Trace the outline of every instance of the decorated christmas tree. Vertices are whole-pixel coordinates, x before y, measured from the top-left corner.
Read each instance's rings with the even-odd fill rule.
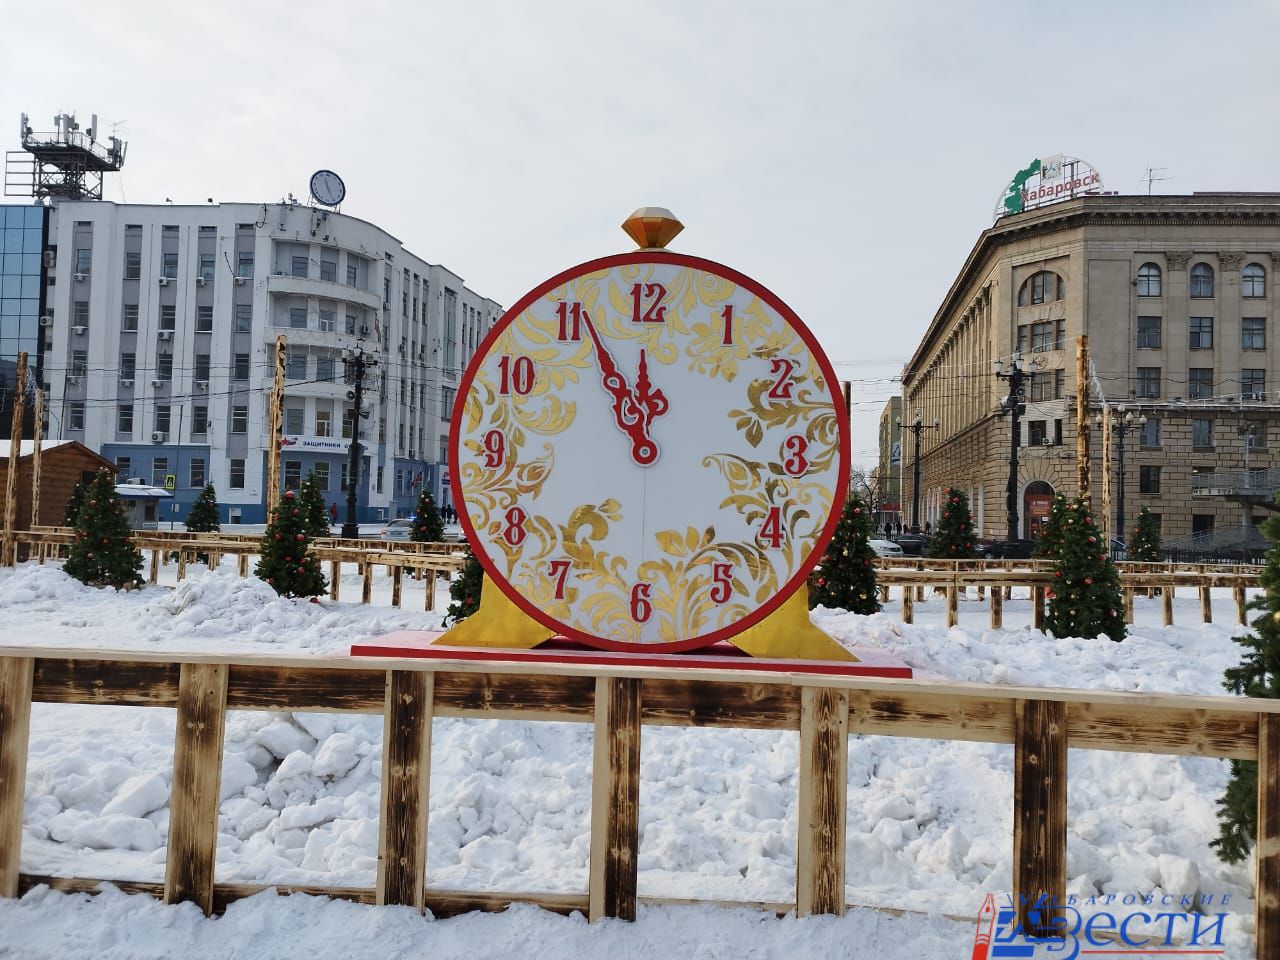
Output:
[[[479,607],[483,577],[483,568],[472,552],[468,551],[465,564],[460,574],[450,585],[451,602],[444,618],[444,624],[456,623],[475,613]]]
[[[1249,633],[1233,638],[1244,649],[1240,664],[1225,671],[1224,687],[1238,695],[1272,699],[1280,698],[1280,516],[1273,515],[1261,525],[1262,532],[1273,542],[1259,579],[1264,592],[1250,603],[1250,608],[1259,611]],[[1231,776],[1224,796],[1219,802],[1219,837],[1209,845],[1216,848],[1221,859],[1228,863],[1238,863],[1246,859],[1256,837],[1257,821],[1257,762],[1236,759],[1231,761]]]
[[[420,494],[416,510],[416,518],[411,531],[411,540],[418,542],[441,542],[444,537],[443,522],[429,490],[423,489]]]
[[[928,546],[928,557],[946,559],[972,559],[978,556],[971,515],[966,493],[949,487],[943,491],[944,497],[941,516]]]
[[[64,568],[68,574],[88,585],[110,585],[117,589],[134,587],[143,584],[139,574],[142,564],[142,555],[132,541],[132,534],[121,499],[116,495],[114,475],[103,468],[85,490],[75,523],[75,540]]]
[[[1050,528],[1054,523],[1053,512],[1058,512],[1057,525],[1060,532],[1060,545],[1055,549],[1053,579],[1045,626],[1054,636],[1092,638],[1102,634],[1115,641],[1121,641],[1125,635],[1124,608],[1117,571],[1109,556],[1103,535],[1095,522],[1087,501],[1077,498],[1064,504],[1060,510],[1056,501],[1050,517]]]
[[[210,483],[205,486],[189,513],[185,525],[188,532],[215,532],[220,531],[220,525],[218,505],[214,486]]]
[[[306,524],[308,536],[313,538],[330,536],[330,519],[322,493],[319,488],[314,472],[309,472],[302,483],[298,499]]]
[[[79,513],[85,497],[85,483],[79,481],[74,487],[64,512],[64,525],[72,527],[76,525]]]
[[[1125,556],[1127,560],[1145,562],[1159,562],[1163,559],[1159,523],[1156,517],[1144,506],[1140,511],[1138,519],[1126,548]]]
[[[308,532],[307,519],[302,510],[300,499],[295,491],[288,490],[274,509],[262,541],[261,556],[254,573],[269,584],[282,596],[315,596],[323,593],[327,587],[317,559],[307,551],[311,538]]]
[[[1047,521],[1036,540],[1032,554],[1035,559],[1055,559],[1063,544],[1063,523],[1068,514],[1068,502],[1065,496],[1059,493],[1054,498]]]
[[[809,592],[810,608],[820,605],[830,608],[839,608],[861,614],[875,613],[881,608],[876,585],[874,564],[876,556],[869,543],[871,536],[870,513],[858,493],[851,493],[846,502],[831,541],[821,562],[815,569]]]

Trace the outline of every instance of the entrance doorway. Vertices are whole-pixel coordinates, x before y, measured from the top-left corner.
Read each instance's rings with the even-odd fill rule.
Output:
[[[1024,538],[1029,539],[1037,539],[1047,524],[1054,496],[1054,488],[1046,481],[1034,481],[1027,486],[1024,492],[1023,514],[1024,520]]]

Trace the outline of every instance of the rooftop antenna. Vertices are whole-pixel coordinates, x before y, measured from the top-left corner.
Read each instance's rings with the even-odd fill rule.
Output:
[[[1146,170],[1146,175],[1141,182],[1147,182],[1147,190],[1148,196],[1152,195],[1152,188],[1154,183],[1169,180],[1172,178],[1156,175],[1167,172],[1167,168],[1162,168],[1148,167]]]
[[[119,172],[124,164],[127,144],[113,135],[105,144],[98,139],[99,125],[97,114],[92,115],[88,128],[82,132],[74,114],[60,113],[53,118],[53,131],[36,131],[31,128],[28,115],[23,113],[20,122],[20,149],[6,153],[4,192],[6,196],[29,196],[37,199],[102,200],[104,174]]]

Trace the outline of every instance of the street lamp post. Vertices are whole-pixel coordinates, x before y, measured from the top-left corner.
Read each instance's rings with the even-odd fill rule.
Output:
[[[914,434],[913,496],[912,523],[911,532],[920,533],[919,511],[920,507],[920,435],[923,430],[930,429],[939,429],[940,421],[935,419],[931,425],[923,423],[921,413],[916,411],[913,423],[903,424],[900,418],[896,419],[897,426]]]
[[[1111,429],[1116,438],[1118,457],[1118,486],[1116,528],[1118,537],[1123,543],[1126,539],[1125,496],[1126,473],[1125,468],[1125,438],[1128,432],[1136,427],[1140,430],[1147,422],[1146,415],[1141,415],[1135,418],[1133,411],[1127,411],[1123,405],[1117,407],[1117,414],[1111,418]],[[1100,413],[1095,418],[1095,425],[1101,430],[1104,422],[1104,415]]]
[[[366,370],[377,362],[365,354],[362,341],[346,354],[346,380],[354,386],[350,396],[353,402],[352,433],[349,454],[346,519],[341,531],[342,538],[355,539],[359,536],[356,514],[360,458],[360,423],[362,415],[364,376]]]
[[[1009,381],[1009,395],[1000,402],[1000,415],[1011,414],[1011,440],[1008,477],[1006,491],[1007,529],[1007,541],[1013,542],[1018,540],[1019,513],[1017,503],[1017,487],[1018,461],[1021,438],[1020,433],[1020,418],[1025,411],[1024,362],[1021,354],[1015,354],[1006,373],[1004,361],[997,360],[993,365],[996,378]]]

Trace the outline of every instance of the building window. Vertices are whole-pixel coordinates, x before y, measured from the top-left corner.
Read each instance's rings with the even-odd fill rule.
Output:
[[[307,353],[300,351],[289,351],[286,366],[286,378],[292,380],[302,380],[306,379],[307,373]]]
[[[214,277],[214,270],[215,258],[213,253],[202,253],[200,256],[200,278],[207,282],[213,281]]]
[[[72,353],[72,360],[71,371],[73,375],[83,377],[87,375],[87,364],[88,352],[85,350],[74,350]]]
[[[1192,433],[1193,447],[1200,450],[1212,449],[1214,445],[1213,427],[1215,421],[1211,418],[1194,418],[1192,422]]]
[[[320,262],[320,279],[325,281],[336,282],[337,272],[337,264],[336,253],[331,251],[322,251]]]
[[[171,406],[168,404],[160,404],[155,407],[154,425],[154,429],[159,432],[168,433],[171,426]]]
[[[123,480],[129,479],[132,473],[131,464],[131,458],[127,456],[117,456],[115,460],[117,471],[117,477]]]
[[[1265,327],[1265,317],[1243,317],[1242,322],[1242,335],[1241,346],[1243,350],[1262,350],[1266,348]]]
[[[87,275],[91,272],[92,253],[91,249],[85,248],[77,248],[75,252],[75,273]]]
[[[193,435],[203,435],[207,433],[208,427],[208,405],[197,405],[193,406],[192,427],[191,431]]]
[[[1211,399],[1214,394],[1213,368],[1193,368],[1189,369],[1188,392],[1189,399]]]
[[[352,439],[353,421],[354,414],[352,408],[345,408],[342,415],[341,436],[344,439]]]
[[[353,287],[357,287],[359,273],[358,268],[355,264],[349,263],[346,270],[346,284]]]
[[[353,335],[356,333],[357,325],[357,319],[355,315],[348,313],[345,316],[345,321],[344,330],[346,334]]]
[[[244,333],[251,332],[252,324],[252,304],[235,304],[235,332]]]
[[[325,354],[317,355],[317,372],[316,377],[318,381],[325,382],[332,382],[336,380],[336,363],[335,358],[331,355]]]
[[[157,379],[166,382],[171,382],[173,378],[173,359],[172,355],[165,354],[157,357]]]
[[[329,461],[321,461],[314,464],[313,471],[317,488],[322,492],[329,492],[331,481],[331,467]]]
[[[1030,401],[1035,402],[1042,402],[1051,399],[1051,393],[1053,380],[1050,373],[1033,373],[1029,375],[1030,383]]]
[[[152,476],[151,481],[154,486],[160,487],[164,487],[169,468],[169,461],[167,457],[157,457],[153,459]]]
[[[205,475],[206,474],[204,458],[193,457],[190,462],[189,479],[189,486],[193,488],[203,488],[206,482]]]
[[[1159,399],[1161,391],[1161,367],[1137,367],[1136,397],[1140,399]]]
[[[1241,296],[1247,298],[1261,298],[1266,296],[1266,276],[1264,268],[1258,263],[1250,263],[1243,270],[1241,276]]]
[[[1161,345],[1161,334],[1162,318],[1157,316],[1138,316],[1137,321],[1137,347],[1141,349],[1159,349]]]
[[[252,251],[241,251],[238,255],[238,276],[242,278],[252,278],[254,275],[254,255]]]
[[[1024,281],[1019,293],[1018,305],[1023,306],[1061,300],[1065,298],[1065,283],[1062,277],[1051,271],[1039,271]]]
[[[320,308],[318,312],[319,322],[318,329],[325,332],[336,332],[336,311],[333,309]]]
[[[291,275],[295,277],[306,278],[308,275],[308,257],[295,255],[291,257]]]
[[[1141,425],[1139,437],[1140,448],[1156,448],[1160,447],[1160,421],[1154,417],[1148,417],[1146,423]]]
[[[176,330],[176,305],[162,305],[160,308],[160,318],[159,329],[164,330]]]
[[[245,460],[241,458],[232,458],[229,463],[229,487],[232,489],[243,489],[245,485]]]
[[[238,353],[234,355],[233,370],[233,380],[238,381],[248,381],[250,373],[250,355],[246,353]]]
[[[1036,323],[1031,325],[1031,349],[1032,353],[1045,352],[1053,348],[1053,325],[1050,321]]]
[[[1206,263],[1198,263],[1191,268],[1190,275],[1190,297],[1195,298],[1212,298],[1214,294],[1214,277],[1212,268]]]
[[[178,266],[178,255],[175,251],[174,253],[164,253],[163,257],[162,276],[173,281],[177,278]]]
[[[138,328],[139,310],[138,304],[124,304],[122,308],[122,332],[136,332]]]
[[[197,354],[195,357],[194,372],[193,376],[196,381],[207,381],[210,379],[210,354]]]
[[[1142,265],[1139,269],[1137,277],[1137,296],[1142,297],[1160,297],[1162,293],[1162,275],[1160,267],[1154,263],[1149,262]]]
[[[305,329],[307,326],[307,311],[305,307],[293,307],[289,309],[289,327],[296,329]]]
[[[1054,379],[1054,392],[1053,399],[1060,400],[1064,398],[1065,394],[1065,370],[1059,369],[1054,371],[1053,377]]]
[[[199,333],[205,333],[212,332],[213,326],[213,309],[212,305],[198,305],[196,308],[196,320],[195,331]]]
[[[1160,494],[1161,466],[1141,465],[1140,469],[1139,484],[1139,492],[1148,495],[1156,495]]]
[[[117,432],[123,434],[132,434],[134,419],[134,411],[133,404],[119,404],[117,411]]]
[[[123,352],[120,354],[119,367],[119,375],[121,379],[135,379],[136,359],[134,352]]]
[[[1241,393],[1245,399],[1251,398],[1262,399],[1265,393],[1265,368],[1246,368],[1241,370]]]
[[[1198,535],[1207,536],[1213,533],[1215,522],[1215,518],[1213,514],[1193,514],[1192,519],[1192,535]]]
[[[89,305],[87,301],[75,301],[73,305],[73,324],[77,326],[87,326],[89,323]]]
[[[446,387],[441,387],[441,419],[449,420],[452,416],[453,408],[456,395],[456,388]]]
[[[290,407],[285,409],[284,424],[284,434],[294,436],[303,434],[304,430],[304,408],[300,407]]]
[[[284,460],[283,473],[284,489],[289,490],[296,490],[300,488],[301,480],[301,461],[295,460]]]
[[[140,279],[141,269],[141,253],[136,251],[127,251],[125,255],[124,280],[135,280]]]
[[[315,436],[320,437],[328,437],[332,436],[332,412],[328,410],[317,410],[315,418]]]
[[[68,429],[74,431],[83,431],[85,428],[85,401],[73,401],[69,404],[68,421]]]
[[[235,405],[232,407],[231,426],[231,433],[236,434],[247,434],[247,405]]]
[[[1046,438],[1047,421],[1043,420],[1032,420],[1028,422],[1028,441],[1029,445],[1034,447],[1043,445]]]
[[[1208,350],[1213,349],[1213,327],[1214,321],[1212,317],[1191,317],[1189,321],[1189,348],[1193,350]]]

